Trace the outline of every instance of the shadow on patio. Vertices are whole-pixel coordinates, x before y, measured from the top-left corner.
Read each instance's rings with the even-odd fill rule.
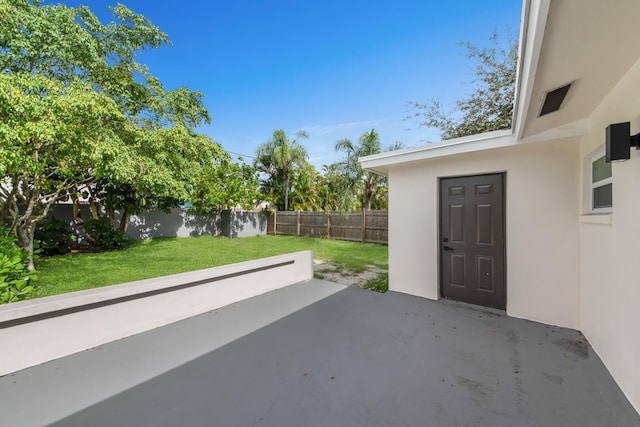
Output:
[[[155,330],[118,341],[4,377],[0,386],[3,395],[18,401],[22,391],[46,393],[37,383],[53,380],[58,374],[56,388],[63,396],[69,388],[86,393],[105,384],[125,380],[119,366],[124,364],[144,369],[177,351],[187,352],[221,330],[231,335],[242,319],[268,312],[279,303],[291,305],[293,312],[270,323],[221,347],[198,354],[191,360],[140,383],[124,386],[122,391],[51,421],[53,426],[268,426],[627,426],[640,425],[640,419],[582,335],[577,331],[511,318],[497,312],[446,301],[436,302],[397,293],[378,294],[349,286],[309,305],[296,307],[292,291],[304,293],[311,288],[337,286],[326,282],[314,280],[247,300]],[[102,370],[102,383],[83,379],[85,373]]]

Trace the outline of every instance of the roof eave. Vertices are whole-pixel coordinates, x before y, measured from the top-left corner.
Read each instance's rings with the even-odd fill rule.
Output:
[[[361,157],[359,161],[363,168],[373,171],[380,174],[387,175],[390,166],[447,156],[503,147],[513,145],[517,142],[511,130],[502,130],[480,134],[448,141],[446,143],[428,144],[423,146],[388,152],[381,153],[369,156]]]
[[[531,106],[532,95],[546,28],[550,4],[550,0],[523,0],[523,7],[522,22],[520,32],[520,44],[517,83],[515,93],[515,99],[513,123],[514,132],[518,140],[522,139],[529,110]]]
[[[514,98],[514,108],[512,129],[490,132],[406,149],[363,157],[359,160],[363,168],[385,175],[388,174],[389,166],[440,157],[513,145],[521,139],[524,127],[524,120],[528,111],[546,24],[550,0],[523,0],[523,7],[520,32],[520,41],[518,65]]]

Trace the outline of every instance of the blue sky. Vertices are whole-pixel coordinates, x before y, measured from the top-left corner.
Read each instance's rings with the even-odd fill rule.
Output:
[[[213,119],[212,124],[200,129],[222,144],[226,150],[253,156],[258,145],[269,139],[274,129],[283,129],[290,135],[304,129],[311,135],[304,143],[316,168],[337,161],[341,156],[332,149],[337,139],[346,138],[356,141],[363,132],[376,128],[385,146],[401,140],[408,147],[439,140],[439,133],[434,129],[417,128],[412,121],[404,121],[408,101],[438,99],[448,106],[472,89],[474,64],[467,59],[459,41],[488,46],[493,29],[503,33],[508,27],[515,37],[519,29],[521,0],[464,0],[432,1],[426,0],[364,1],[310,0],[218,1],[194,0],[179,6],[179,2],[139,0],[120,0],[130,8],[146,16],[170,36],[172,44],[143,54],[139,58],[169,89],[184,86],[204,93],[206,105]],[[102,0],[65,1],[69,6],[88,5],[103,21],[109,18],[107,7],[115,2]]]

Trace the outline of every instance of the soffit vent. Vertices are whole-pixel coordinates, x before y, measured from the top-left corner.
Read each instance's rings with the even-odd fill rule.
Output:
[[[559,110],[572,84],[570,83],[566,85],[551,91],[547,92],[540,112],[539,117]]]

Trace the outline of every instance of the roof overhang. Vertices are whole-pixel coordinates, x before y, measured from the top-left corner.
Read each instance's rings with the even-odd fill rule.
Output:
[[[513,126],[511,130],[493,132],[360,158],[363,167],[382,174],[387,174],[390,166],[405,163],[519,144],[555,140],[585,135],[588,117],[629,69],[640,57],[640,45],[637,41],[634,22],[640,14],[640,1],[632,0],[609,2],[598,0],[524,0],[521,20],[519,58],[515,94]],[[573,83],[568,93],[558,110],[540,117],[539,113],[547,92],[558,88],[568,83]]]
[[[522,62],[523,78],[521,84],[523,91],[518,100],[519,115],[516,119],[516,133],[519,140],[526,140],[542,133],[587,119],[636,61],[640,56],[640,45],[637,34],[637,20],[640,15],[640,1],[634,0],[613,1],[591,0],[532,0],[530,6],[530,18],[526,39],[531,46],[526,51]],[[546,115],[539,116],[546,93],[572,82],[572,84],[559,110]]]
[[[491,132],[438,142],[410,148],[363,157],[359,159],[362,167],[384,175],[388,173],[389,166],[452,155],[481,150],[493,149],[513,145],[517,142],[515,128],[506,130]],[[535,47],[533,43],[529,43],[528,39],[544,33],[544,25],[538,25],[540,20],[545,20],[548,7],[543,7],[542,3],[548,4],[549,0],[523,0],[519,46],[519,56],[516,85],[514,113],[513,122],[516,123],[522,107],[518,101],[526,87],[522,84],[529,82],[534,74],[528,71],[531,67],[537,65],[529,58],[536,58]]]
[[[475,151],[499,148],[514,145],[516,141],[514,135],[511,130],[506,130],[502,131],[497,131],[435,143],[399,150],[381,153],[374,155],[362,157],[359,160],[363,168],[368,169],[383,175],[387,175],[390,167],[395,165],[419,161],[423,160]]]

